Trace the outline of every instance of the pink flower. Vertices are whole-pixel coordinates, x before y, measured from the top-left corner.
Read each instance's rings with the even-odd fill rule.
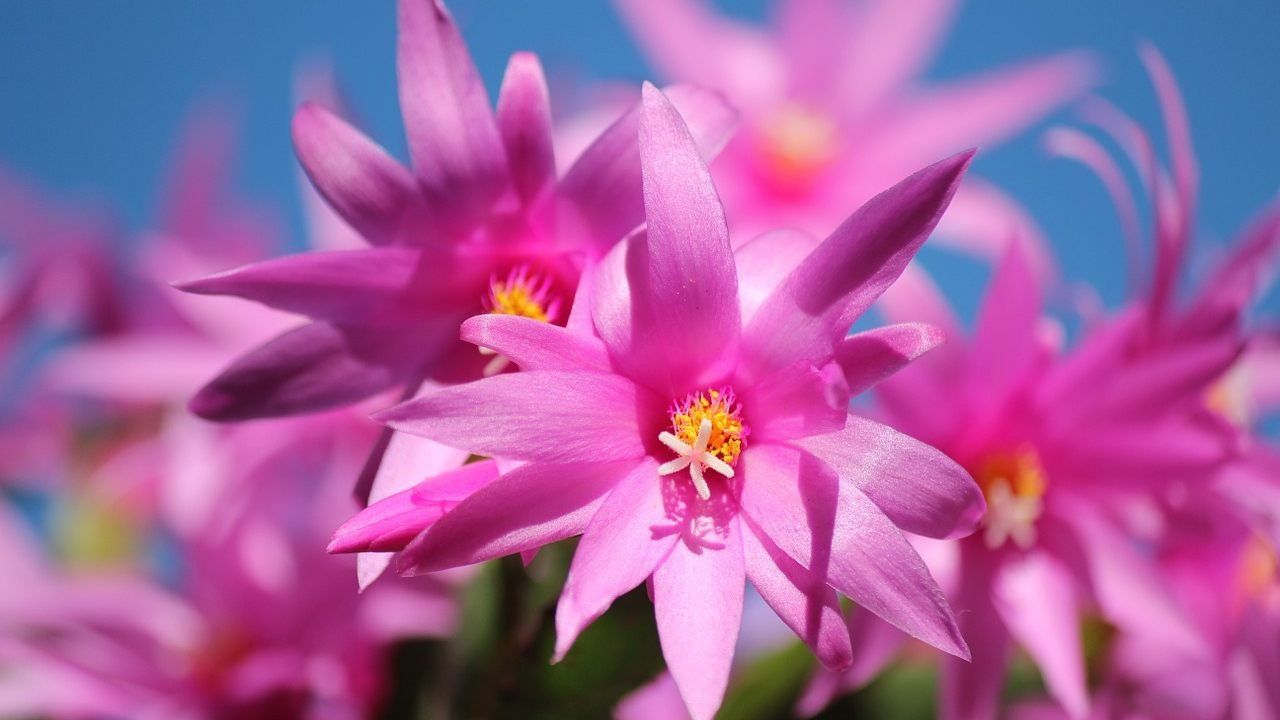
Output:
[[[743,238],[772,227],[798,227],[819,236],[829,233],[847,212],[914,168],[965,147],[996,142],[1031,124],[1093,83],[1092,59],[1080,53],[1064,54],[935,87],[920,87],[919,76],[939,47],[957,3],[952,0],[778,0],[772,28],[758,28],[718,14],[707,0],[616,0],[624,16],[657,70],[668,77],[722,90],[742,113],[744,127],[712,168],[732,227]],[[1013,229],[1029,230],[1023,215],[996,188],[970,180],[960,190],[940,229],[996,260]],[[1047,257],[1035,256],[1032,262],[1047,263]]]
[[[982,502],[968,474],[933,449],[847,411],[849,398],[935,344],[933,331],[920,325],[895,326],[846,337],[850,325],[896,277],[933,228],[972,157],[968,152],[928,167],[871,201],[820,245],[791,232],[745,245],[735,258],[716,191],[686,124],[662,93],[646,85],[638,123],[647,230],[633,235],[604,259],[584,304],[598,337],[517,317],[484,315],[466,321],[462,337],[510,357],[523,371],[438,390],[381,414],[390,427],[521,465],[501,475],[491,460],[440,476],[368,509],[337,532],[330,550],[400,549],[398,569],[412,574],[469,564],[582,535],[557,611],[557,656],[622,593],[649,581],[667,664],[693,718],[711,718],[725,691],[747,580],[827,665],[838,668],[849,663],[851,650],[836,592],[842,593],[905,631],[960,657],[968,653],[941,593],[899,528],[943,538],[968,533]]]
[[[500,371],[505,361],[457,342],[456,328],[463,319],[478,312],[510,313],[563,325],[582,269],[642,221],[638,166],[634,150],[635,113],[629,113],[604,132],[562,177],[556,180],[548,93],[540,64],[532,54],[516,54],[509,63],[495,111],[451,17],[438,0],[400,0],[398,59],[402,106],[413,170],[406,169],[355,128],[318,104],[305,104],[295,116],[293,131],[298,157],[319,193],[370,245],[361,249],[305,253],[248,266],[183,285],[190,293],[235,295],[308,317],[308,322],[241,357],[195,396],[190,408],[205,418],[227,420],[296,414],[347,405],[390,389],[413,392],[421,381],[454,382]],[[675,90],[708,153],[718,148],[735,120],[725,105],[710,93],[684,88]]]

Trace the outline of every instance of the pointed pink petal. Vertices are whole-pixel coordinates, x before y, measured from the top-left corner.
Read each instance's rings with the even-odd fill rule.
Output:
[[[453,226],[454,221],[466,221],[486,212],[508,183],[507,161],[485,88],[456,25],[440,0],[399,0],[397,58],[400,101],[413,167],[432,209]]]
[[[1198,193],[1198,167],[1185,104],[1175,78],[1164,57],[1154,45],[1144,42],[1139,46],[1139,54],[1156,89],[1164,119],[1169,148],[1169,155],[1183,213],[1192,213]]]
[[[980,490],[966,471],[937,449],[871,420],[850,415],[844,428],[834,433],[797,440],[796,444],[812,453],[837,472],[842,484],[853,485],[903,530],[928,537],[943,538],[962,537],[973,532],[985,511],[985,503]]]
[[[556,611],[556,660],[563,658],[583,629],[605,612],[616,598],[643,583],[669,554],[679,538],[679,533],[659,533],[654,530],[670,525],[663,501],[662,484],[654,461],[646,458],[618,482],[592,518],[576,550]]]
[[[834,470],[809,453],[778,445],[754,445],[741,458],[743,511],[776,545],[813,573],[827,576],[827,582],[860,605],[913,636],[948,653],[967,658],[969,654],[944,596],[919,556],[895,526],[852,482],[841,482]]]
[[[641,106],[638,102],[597,137],[565,173],[559,191],[567,204],[559,220],[583,237],[583,242],[602,254],[645,221],[639,149],[637,140]],[[737,114],[719,93],[688,85],[667,86],[663,91],[685,121],[703,158],[708,161],[716,156],[728,141],[737,123]]]
[[[588,463],[642,457],[646,451],[639,422],[640,408],[653,407],[652,416],[661,417],[660,403],[645,391],[618,375],[581,371],[534,371],[499,375],[463,385],[442,388],[375,415],[375,419],[395,429],[425,437],[479,454],[521,460]]]
[[[737,276],[724,213],[707,168],[686,125],[676,109],[658,89],[646,83],[640,112],[639,143],[647,224],[647,273],[641,286],[633,286],[633,303],[645,306],[638,316],[647,320],[638,337],[664,356],[670,386],[679,390],[682,383],[700,384],[698,377],[707,373],[722,374],[722,363],[735,351],[741,324],[737,299]]]
[[[317,322],[294,329],[239,358],[198,392],[189,403],[190,412],[210,420],[227,421],[308,413],[350,404],[402,383],[418,370],[432,344],[440,342],[440,336],[417,327],[355,328]]]
[[[1011,242],[1020,243],[1036,278],[1048,285],[1060,276],[1052,249],[1043,232],[1026,208],[1000,188],[977,177],[971,177],[959,190],[940,222],[935,233],[934,246],[952,248],[968,253],[993,265],[997,264]]]
[[[453,257],[451,253],[399,247],[383,247],[353,250],[302,253],[263,261],[177,285],[183,291],[206,295],[231,295],[244,298],[286,311],[334,321],[381,322],[414,322],[444,311],[456,312],[467,305],[475,305],[481,276],[462,268],[466,263]]]
[[[312,104],[305,104],[294,115],[292,130],[294,146],[300,162],[314,186],[339,215],[372,244],[387,244],[397,240],[406,208],[415,201],[416,190],[412,174],[365,135],[325,108]]]
[[[635,460],[613,463],[576,463],[569,465],[531,462],[501,476],[460,503],[399,554],[396,564],[398,572],[418,574],[462,566],[538,548],[582,533],[612,488],[636,466]]]
[[[716,535],[724,547],[716,548],[701,546],[696,551],[681,541],[653,573],[654,609],[664,658],[693,720],[712,720],[724,697],[741,621],[744,596],[745,575],[741,529],[737,522],[729,521],[723,535]]]
[[[827,73],[839,80],[834,86],[839,98],[840,110],[849,115],[859,115],[878,106],[900,93],[920,74],[936,52],[942,36],[950,26],[956,0],[876,0],[861,5],[837,47],[844,47],[844,57],[836,68],[828,68]]]
[[[554,185],[556,178],[549,93],[542,67],[536,55],[526,52],[517,52],[510,57],[497,102],[497,123],[505,149],[514,189],[526,207],[543,197]]]
[[[471,317],[462,324],[461,335],[463,340],[494,351],[511,360],[524,370],[584,370],[607,372],[610,368],[609,357],[603,344],[593,336],[537,320],[511,315],[487,314]]]
[[[992,578],[991,559],[985,550],[970,546],[964,556],[959,590],[954,602],[961,628],[970,645],[973,658],[968,662],[948,657],[942,659],[939,716],[945,720],[973,720],[997,717],[1000,697],[1011,648],[1009,636],[992,603],[990,590]]]
[[[968,151],[925,168],[869,201],[820,244],[763,304],[744,334],[744,343],[757,368],[784,368],[798,361],[830,357],[834,347],[852,324],[900,274],[931,232],[954,193],[974,153]]]
[[[492,482],[498,477],[497,466],[491,461],[480,461],[432,477],[413,487],[375,502],[342,525],[335,532],[326,551],[332,553],[398,551],[473,493]]]
[[[1011,243],[995,270],[977,315],[972,343],[979,351],[972,355],[969,371],[970,393],[988,403],[1002,402],[1032,368],[1040,349],[1037,328],[1041,318],[1042,294],[1037,280],[1019,243]]]
[[[823,665],[834,670],[843,670],[849,666],[853,653],[838,599],[834,591],[827,585],[825,577],[815,575],[776,547],[767,537],[757,537],[748,526],[743,526],[743,544],[747,577],[765,601],[779,616],[814,652]]]
[[[851,644],[854,649],[853,664],[843,676],[844,688],[850,692],[860,689],[879,675],[906,646],[910,638],[900,630],[873,614],[864,610],[857,610],[850,614],[847,623]]]
[[[858,333],[845,338],[837,347],[835,359],[840,365],[850,386],[850,395],[857,395],[871,388],[943,342],[945,338],[941,329],[924,323],[900,323]]]

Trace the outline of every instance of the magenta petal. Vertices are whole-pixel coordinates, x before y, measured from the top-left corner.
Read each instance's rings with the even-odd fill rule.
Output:
[[[529,207],[549,192],[555,182],[555,161],[553,145],[550,100],[543,69],[536,55],[526,52],[517,52],[510,57],[497,102],[497,122],[505,149],[514,189],[524,204]]]
[[[940,696],[940,718],[947,720],[972,720],[997,717],[1000,697],[1011,650],[1010,638],[992,603],[991,596],[992,569],[991,558],[981,555],[986,550],[964,553],[958,593],[954,600],[957,616],[972,653],[971,661],[965,662],[955,658],[944,658],[942,662]]]
[[[953,655],[968,659],[968,651],[944,596],[917,553],[894,524],[853,483],[841,482],[834,470],[809,453],[778,445],[755,445],[742,455],[742,500],[744,512],[776,545],[815,574],[826,575],[828,583],[863,607],[915,637]]]
[[[227,421],[308,413],[347,405],[403,383],[416,373],[428,358],[430,348],[440,337],[417,327],[353,328],[318,322],[294,329],[241,357],[201,389],[189,403],[190,412],[210,420]]]
[[[493,481],[498,475],[496,464],[490,460],[470,464],[431,478],[413,487],[376,502],[349,520],[336,530],[327,550],[331,553],[374,551],[379,552],[398,551],[468,496]]]
[[[365,135],[325,108],[311,103],[301,107],[294,116],[292,129],[294,146],[300,162],[314,186],[335,210],[371,244],[386,244],[397,240],[405,210],[415,199],[416,188],[412,174]]]
[[[499,375],[470,383],[438,389],[375,415],[375,419],[397,430],[429,438],[479,454],[517,460],[561,462],[593,462],[638,458],[645,454],[637,407],[661,407],[647,392],[618,375],[584,371],[533,371]]]
[[[843,373],[837,364],[830,363],[821,368],[801,366],[782,370],[745,388],[742,396],[744,407],[749,408],[752,419],[752,440],[773,442],[833,432],[844,426],[848,411],[850,395]]]
[[[593,336],[548,323],[513,315],[487,314],[471,317],[462,324],[461,335],[463,340],[494,351],[508,358],[525,370],[587,370],[605,372],[610,370],[609,357],[602,343]]]
[[[451,226],[454,220],[467,221],[486,211],[505,189],[507,181],[507,161],[485,88],[457,28],[441,0],[399,0],[397,57],[400,100],[409,149],[420,184],[433,210]]]
[[[980,397],[990,403],[1004,401],[1008,393],[1015,389],[1031,368],[1040,348],[1037,328],[1041,315],[1041,291],[1019,242],[1010,244],[996,269],[978,314],[972,345],[978,352],[972,353],[969,371],[970,392],[976,397]]]
[[[424,309],[451,310],[459,304],[458,282],[468,280],[466,273],[451,273],[446,270],[455,265],[451,254],[401,247],[383,247],[366,249],[303,253],[267,260],[178,285],[182,291],[206,295],[230,295],[247,299],[286,311],[338,322],[422,322]],[[414,281],[426,267],[432,268],[433,279],[440,278],[439,283]]]
[[[586,242],[601,254],[643,223],[645,218],[639,150],[637,142],[640,108],[638,104],[609,127],[589,146],[566,172],[560,184],[560,193],[567,203],[562,219],[571,227],[576,226]],[[714,158],[728,140],[737,122],[737,114],[718,93],[688,85],[673,85],[663,91],[684,119],[704,159]]]
[[[757,372],[786,367],[798,361],[830,358],[834,346],[847,332],[849,327],[901,273],[933,229],[951,199],[974,153],[970,150],[923,169],[872,199],[835,230],[765,301],[744,333],[744,344]]]
[[[535,549],[582,533],[614,485],[635,467],[636,460],[602,464],[582,463],[570,464],[530,463],[504,474],[460,503],[400,553],[396,565],[398,572],[415,574],[438,571]]]
[[[924,323],[902,323],[882,327],[852,335],[841,341],[836,351],[835,358],[843,370],[851,395],[856,395],[866,391],[944,341],[945,337],[941,329]]]
[[[1051,694],[1073,718],[1084,718],[1088,711],[1088,699],[1085,681],[1085,662],[1081,639],[1081,610],[1077,601],[1075,584],[1065,567],[1045,552],[1030,552],[1006,560],[997,572],[992,590],[996,609],[1009,632],[1037,663]]]
[[[847,624],[854,655],[852,664],[843,677],[845,688],[851,691],[860,689],[882,672],[906,646],[910,639],[898,629],[872,613],[861,610],[850,614]]]
[[[744,325],[748,323],[763,302],[776,288],[818,245],[818,239],[802,231],[789,229],[780,229],[759,235],[744,243],[735,250],[735,261],[737,265],[741,314]]]
[[[779,616],[814,652],[823,665],[832,670],[844,670],[852,661],[852,648],[836,593],[827,585],[826,578],[812,573],[776,547],[767,537],[757,537],[747,525],[743,530],[743,545],[747,576],[760,595]]]
[[[680,542],[653,574],[654,608],[664,658],[693,720],[712,720],[724,698],[741,621],[744,597],[745,575],[741,529],[737,522],[730,520],[723,535],[715,536],[724,546],[691,548],[687,542]]]
[[[576,550],[556,611],[556,660],[562,659],[583,629],[605,612],[616,598],[643,583],[668,555],[680,536],[676,533],[654,531],[670,524],[664,507],[661,482],[654,460],[644,460],[617,483],[590,521]]]
[[[842,483],[856,487],[899,527],[914,534],[938,538],[962,537],[973,532],[985,511],[985,503],[979,488],[967,472],[942,452],[884,425],[850,414],[844,428],[834,433],[800,439],[796,444],[812,453],[837,472]]]

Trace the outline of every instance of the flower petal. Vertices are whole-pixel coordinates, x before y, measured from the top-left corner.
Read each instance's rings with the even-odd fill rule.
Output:
[[[846,333],[849,327],[900,274],[931,232],[952,197],[973,155],[970,150],[925,168],[869,201],[830,235],[786,279],[763,304],[744,333],[744,348],[757,372],[785,367],[801,360],[816,360],[830,357],[834,346]]]
[[[900,323],[858,333],[845,338],[837,348],[835,358],[840,365],[850,386],[850,394],[855,396],[869,389],[943,342],[946,338],[940,328],[923,323]]]
[[[987,405],[1005,401],[1032,368],[1040,350],[1038,327],[1041,318],[1042,296],[1038,283],[1019,243],[1010,244],[995,271],[978,313],[971,346],[982,349],[972,354],[969,367],[969,395]],[[975,408],[974,413],[982,415],[982,410]]]
[[[472,317],[462,323],[461,336],[463,340],[494,351],[508,358],[525,370],[587,370],[605,372],[610,370],[609,357],[603,344],[593,336],[548,323],[524,317],[491,313]]]
[[[763,302],[800,263],[817,247],[819,240],[801,230],[782,229],[760,234],[735,249],[735,261],[738,271],[740,304],[743,323],[747,324]]]
[[[576,550],[556,611],[556,660],[563,658],[583,629],[605,612],[616,598],[643,583],[669,554],[679,538],[679,533],[659,533],[654,530],[669,524],[663,502],[662,483],[657,473],[655,460],[647,459],[636,466],[616,484],[588,525]]]
[[[466,465],[430,478],[412,487],[375,502],[342,525],[335,532],[326,551],[332,553],[342,553],[372,551],[383,552],[400,550],[463,500],[498,477],[498,469],[493,461],[487,460]]]
[[[836,593],[827,585],[825,577],[815,575],[779,549],[766,537],[758,537],[749,526],[743,528],[743,544],[747,577],[765,601],[779,616],[814,652],[823,665],[832,670],[844,670],[851,662],[853,653]]]
[[[985,511],[985,502],[977,485],[966,471],[940,451],[882,424],[850,414],[844,428],[836,432],[794,441],[797,445],[812,453],[838,473],[841,483],[856,487],[899,527],[914,534],[938,538],[962,537],[973,532]]]
[[[743,456],[742,500],[744,512],[778,547],[814,573],[827,576],[828,584],[905,632],[948,653],[968,659],[968,651],[945,598],[920,557],[894,525],[853,483],[843,482],[830,467],[809,453],[783,445],[754,445]]]
[[[375,415],[375,419],[401,431],[412,433],[479,454],[519,460],[559,462],[592,462],[638,458],[645,454],[644,436],[638,415],[663,417],[658,400],[619,375],[582,371],[535,371],[499,375],[467,384],[441,388]],[[652,406],[652,412],[643,413],[640,409]]]
[[[510,57],[497,102],[497,122],[504,146],[514,189],[525,206],[529,207],[551,190],[556,180],[549,92],[543,70],[537,56],[528,52],[517,52]]]
[[[402,574],[418,574],[462,566],[538,548],[582,533],[612,488],[636,466],[634,460],[611,463],[576,463],[570,464],[530,463],[508,472],[462,501],[401,552],[395,567]]]
[[[936,51],[941,38],[950,26],[956,0],[876,0],[860,6],[844,25],[839,47],[844,49],[840,65],[825,71],[836,80],[830,90],[839,94],[840,107],[846,114],[856,116],[881,105],[908,86],[923,70]]]
[[[940,691],[940,717],[950,720],[964,720],[996,717],[1011,647],[1009,636],[991,601],[992,562],[985,550],[964,543],[959,589],[954,601],[961,628],[970,645],[972,659],[968,662],[948,657],[942,659]]]
[[[399,238],[402,220],[407,208],[417,199],[413,175],[364,134],[330,111],[316,104],[305,104],[295,114],[292,126],[293,143],[299,160],[315,188],[338,213],[370,243],[378,245],[395,242]]]
[[[508,183],[507,161],[483,82],[453,20],[441,0],[400,0],[398,7],[398,28],[397,58],[400,101],[413,167],[430,207],[447,226],[470,220],[487,211]]]
[[[832,432],[843,427],[848,413],[850,394],[842,372],[838,365],[830,363],[821,368],[801,365],[780,371],[744,389],[742,395],[744,408],[748,408],[752,419],[752,439],[756,441],[775,442]]]
[[[680,542],[654,572],[653,581],[655,615],[664,658],[693,720],[711,720],[720,706],[727,686],[736,642],[740,628],[744,597],[745,575],[741,529],[737,522],[730,521],[722,537],[723,547],[692,549],[687,542]]]
[[[354,327],[316,322],[289,331],[238,359],[200,390],[189,403],[190,411],[209,420],[226,421],[300,414],[339,407],[361,400],[405,382],[431,358],[432,346],[442,341],[440,335],[417,327],[405,328],[394,326],[376,328]]]

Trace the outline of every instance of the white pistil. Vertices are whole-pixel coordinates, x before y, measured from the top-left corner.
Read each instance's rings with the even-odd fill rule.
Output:
[[[987,495],[988,508],[984,521],[986,528],[984,535],[984,542],[989,549],[999,549],[1010,537],[1021,549],[1026,549],[1035,543],[1036,537],[1035,523],[1042,511],[1042,502],[1040,497],[1019,497],[1015,495],[1009,483],[1003,479],[998,479],[991,486]]]
[[[670,432],[664,431],[659,434],[659,440],[670,449],[677,453],[678,457],[659,466],[658,473],[664,475],[676,473],[688,466],[696,491],[701,499],[706,500],[710,498],[710,491],[704,476],[704,468],[709,468],[730,479],[734,476],[734,469],[718,457],[706,450],[711,435],[712,425],[709,419],[703,418],[700,424],[698,434],[693,445],[687,444]]]
[[[479,346],[478,350],[481,355],[490,356],[494,356],[486,365],[482,372],[484,377],[489,377],[498,374],[510,364],[510,359],[489,348]]]

